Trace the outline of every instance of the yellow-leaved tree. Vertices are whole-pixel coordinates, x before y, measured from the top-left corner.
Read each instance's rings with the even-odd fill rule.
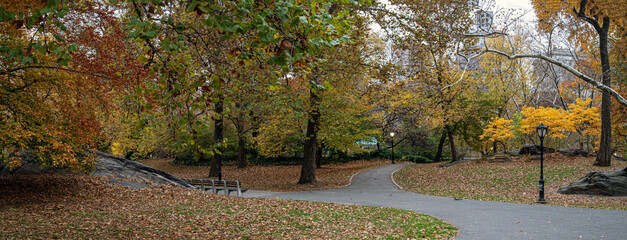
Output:
[[[592,106],[591,107],[592,99],[583,100],[578,98],[575,103],[569,104],[569,119],[574,125],[575,130],[579,133],[579,140],[580,148],[583,149],[584,143],[592,144],[592,140],[597,140],[601,129],[601,125],[599,113],[599,108]],[[598,140],[595,144],[598,145]]]
[[[548,134],[548,138],[563,138],[567,137],[568,132],[575,131],[574,124],[569,117],[569,113],[562,109],[557,109],[549,107],[541,107],[537,108],[527,107],[520,112],[526,117],[521,120],[521,132],[528,134],[534,133],[539,125],[543,124],[549,128],[550,134]]]
[[[567,110],[548,107],[541,107],[537,108],[529,107],[524,108],[520,113],[524,116],[520,121],[520,125],[513,124],[513,120],[509,120],[502,118],[493,118],[491,122],[487,125],[481,137],[486,143],[495,142],[501,142],[505,148],[517,130],[532,137],[538,125],[543,124],[549,128],[549,133],[547,137],[555,139],[563,139],[568,137],[575,132],[579,134],[579,138],[580,148],[583,149],[584,143],[588,143],[589,149],[598,149],[599,142],[598,137],[601,127],[599,108],[592,106],[592,99],[581,100],[579,97],[575,102],[569,105]],[[593,145],[597,147],[589,147]]]
[[[514,136],[514,132],[512,128],[512,120],[505,119],[500,117],[495,117],[486,127],[481,137],[486,143],[492,142],[497,143],[501,143],[506,150],[509,145],[509,140]],[[497,149],[492,149],[495,151]]]
[[[618,49],[624,49],[624,45],[625,27],[627,20],[627,5],[625,0],[532,0],[536,14],[540,20],[538,25],[539,31],[550,32],[555,28],[564,26],[570,32],[571,38],[581,42],[585,45],[590,44],[598,47],[598,54],[600,59],[602,76],[600,81],[586,75],[569,70],[578,77],[602,90],[601,113],[601,119],[602,125],[601,129],[599,151],[594,165],[603,166],[611,166],[612,142],[611,95],[621,104],[627,106],[627,101],[616,91],[612,87],[611,77],[613,73],[610,61],[610,54],[616,54],[616,51],[610,51],[614,45]],[[550,59],[542,58],[545,60],[559,65],[560,63]],[[609,42],[613,35],[618,36],[616,41]]]

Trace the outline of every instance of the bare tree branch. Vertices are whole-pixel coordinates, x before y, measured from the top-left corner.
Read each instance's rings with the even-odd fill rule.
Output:
[[[464,64],[463,70],[461,75],[457,81],[451,84],[445,86],[439,91],[443,91],[448,88],[452,87],[458,84],[458,83],[462,81],[467,71],[469,63],[474,59],[482,55],[481,54],[481,53],[468,57],[458,53],[458,56],[463,57],[466,61],[465,66]]]
[[[539,54],[517,54],[511,55],[507,53],[498,50],[486,48],[483,52],[495,53],[506,57],[510,59],[528,58],[532,58],[541,59],[545,61],[558,66],[562,68],[571,73],[580,79],[594,86],[602,91],[606,91],[612,95],[621,105],[627,106],[627,100],[617,92],[613,89],[596,80],[561,62],[545,55]]]
[[[111,79],[111,77],[106,76],[89,72],[71,69],[54,66],[48,66],[33,65],[29,66],[24,66],[6,70],[2,72],[0,72],[0,75],[4,75],[12,73],[18,71],[29,69],[44,69],[59,70],[76,73],[89,75],[105,79]]]

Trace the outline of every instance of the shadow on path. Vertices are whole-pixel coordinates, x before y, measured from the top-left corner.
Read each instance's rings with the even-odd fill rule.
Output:
[[[471,200],[456,200],[451,198],[428,196],[402,191],[392,182],[391,174],[397,170],[411,164],[396,164],[383,166],[372,169],[355,176],[351,185],[342,189],[302,192],[278,193],[274,192],[248,191],[245,196],[250,197],[287,199],[388,207],[410,210],[430,215],[446,221],[456,226],[459,230],[458,239],[627,239],[627,211],[572,208],[552,206],[508,203]]]

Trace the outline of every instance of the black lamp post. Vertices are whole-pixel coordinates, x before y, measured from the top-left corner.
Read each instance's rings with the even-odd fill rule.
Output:
[[[394,132],[390,132],[391,139],[392,145],[391,144],[392,154],[392,164],[395,164],[394,148],[394,137],[395,133]]]
[[[540,139],[541,146],[540,153],[541,167],[539,185],[539,198],[537,202],[537,203],[544,204],[546,203],[544,196],[544,187],[543,166],[543,151],[544,153],[543,141],[548,132],[548,128],[542,124],[541,124],[536,128],[537,132]]]

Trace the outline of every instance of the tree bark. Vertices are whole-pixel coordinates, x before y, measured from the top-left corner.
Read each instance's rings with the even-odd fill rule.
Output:
[[[248,164],[246,156],[246,139],[244,133],[239,133],[238,138],[238,168],[246,168]]]
[[[222,149],[221,144],[223,140],[224,131],[223,126],[223,119],[222,115],[223,111],[223,101],[221,97],[218,102],[215,103],[215,107],[214,112],[215,110],[214,123],[214,144],[218,145],[214,147],[213,156],[211,164],[209,177],[220,177],[221,173],[222,163]]]
[[[309,120],[307,124],[307,128],[306,137],[304,148],[304,157],[300,175],[299,184],[308,184],[316,182],[315,171],[316,165],[317,141],[317,135],[318,133],[320,116],[319,109],[321,99],[317,91],[314,86],[310,86],[310,103],[311,109],[309,115]]]
[[[445,130],[443,130],[438,146],[438,147],[434,161],[435,162],[439,162],[441,161],[442,151],[443,153],[443,148],[446,138],[447,135]]]
[[[599,150],[594,165],[599,166],[611,166],[612,148],[612,144],[611,135],[612,131],[611,126],[611,99],[610,95],[614,95],[617,100],[622,104],[627,106],[624,99],[615,96],[616,92],[611,87],[611,67],[609,59],[608,42],[608,37],[610,25],[610,18],[606,16],[602,18],[602,25],[597,16],[589,17],[591,16],[586,15],[586,6],[589,0],[581,0],[578,13],[577,9],[573,9],[575,14],[581,19],[592,25],[599,37],[599,52],[601,60],[602,72],[602,85],[607,86],[602,89],[601,116],[601,132]],[[587,11],[593,12],[593,10],[591,9]]]
[[[323,148],[324,148],[323,144],[319,143],[317,147],[316,158],[316,168],[321,168],[321,164]]]
[[[454,162],[458,160],[455,146],[453,136],[453,130],[449,127],[451,126],[446,125],[445,128],[448,135],[451,151],[451,155],[452,159],[451,162]]]
[[[611,97],[609,92],[604,90],[602,93],[601,110],[601,133],[599,151],[594,164],[596,166],[611,166],[612,148],[612,140],[611,136],[612,132],[611,123]],[[610,69],[610,65],[608,47],[608,38],[609,18],[604,18],[604,23],[603,27],[597,30],[599,37],[599,42],[601,62],[603,74],[602,77],[603,78],[602,83],[608,87],[611,87]]]
[[[237,119],[234,122],[236,126],[238,139],[238,168],[246,168],[248,164],[247,165],[246,150],[246,114],[243,110],[242,107],[243,108],[240,104],[236,104],[236,107],[241,111],[238,115]]]

